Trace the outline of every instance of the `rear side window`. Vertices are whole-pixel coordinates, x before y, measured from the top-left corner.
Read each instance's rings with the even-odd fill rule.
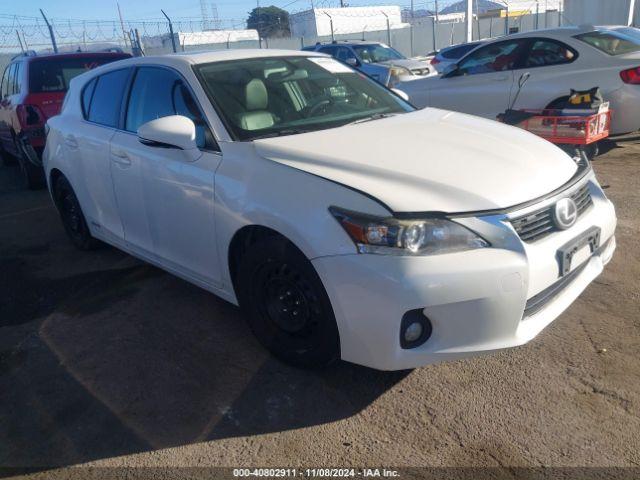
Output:
[[[118,124],[121,103],[120,101],[123,97],[129,74],[129,69],[122,69],[107,73],[98,77],[92,97],[88,114],[88,120],[103,125],[116,128]]]
[[[200,148],[217,149],[212,135],[197,103],[181,77],[176,73],[168,69],[151,67],[142,67],[137,72],[132,86],[126,114],[125,129],[134,133],[142,124],[155,119],[173,115],[181,115],[189,118],[196,124],[196,141]]]
[[[29,65],[29,90],[31,93],[64,92],[68,90],[71,79],[89,70],[108,63],[121,59],[120,57],[88,57],[78,57],[54,59],[50,58],[38,60],[32,60]]]
[[[91,104],[91,100],[94,92],[97,81],[97,77],[92,80],[84,87],[82,95],[82,107],[83,113],[86,119],[88,117],[89,109]]]
[[[533,42],[530,50],[527,56],[525,63],[525,68],[557,65],[569,63],[573,62],[577,58],[577,54],[573,49],[562,43],[550,40],[545,40],[541,39]]]
[[[588,44],[609,55],[613,56],[636,52],[640,51],[640,36],[636,33],[629,29],[620,29],[618,30],[606,30],[590,32],[578,35],[575,38]]]

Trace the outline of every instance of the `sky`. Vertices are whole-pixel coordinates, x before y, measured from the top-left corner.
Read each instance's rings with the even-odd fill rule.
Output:
[[[117,19],[116,0],[0,0],[0,23],[10,15],[16,15],[32,17],[38,16],[41,7],[50,18],[59,19],[79,19],[83,20],[98,19],[110,20]],[[118,0],[125,20],[150,20],[163,18],[160,9],[164,9],[170,17],[201,17],[200,0],[153,0],[149,1],[133,0]],[[222,20],[244,21],[248,13],[260,1],[262,6],[275,5],[290,11],[296,11],[308,9],[311,5],[311,0],[206,0],[209,5],[215,4],[218,12],[218,17]],[[352,0],[347,2],[353,6],[382,4],[408,6],[411,0]],[[315,6],[339,6],[339,0],[315,0]],[[431,5],[432,0],[415,0],[416,8],[424,7],[428,1]],[[445,4],[448,0],[441,0]]]

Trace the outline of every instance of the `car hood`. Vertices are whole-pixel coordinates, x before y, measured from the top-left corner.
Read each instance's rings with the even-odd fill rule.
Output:
[[[541,197],[568,182],[577,170],[577,166],[569,156],[550,143],[520,129],[469,115],[430,108],[424,110],[342,127],[303,134],[256,140],[253,145],[261,157],[302,170],[361,191],[378,199],[395,212],[419,212],[434,211],[452,213],[506,208]]]
[[[391,60],[383,62],[379,62],[379,64],[389,66],[399,66],[404,67],[410,70],[428,68],[429,66],[428,62],[415,59],[397,59],[395,60]]]

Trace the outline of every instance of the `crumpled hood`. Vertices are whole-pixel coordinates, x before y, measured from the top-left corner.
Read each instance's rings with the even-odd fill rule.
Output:
[[[316,132],[257,140],[253,145],[260,156],[357,189],[380,200],[395,212],[418,212],[435,211],[453,213],[507,208],[545,195],[569,181],[578,168],[570,157],[550,143],[520,129],[470,115],[429,108],[423,110],[382,119]]]
[[[393,66],[399,66],[404,67],[410,70],[423,69],[427,69],[431,70],[430,65],[428,62],[415,59],[396,59],[378,63],[382,65]]]

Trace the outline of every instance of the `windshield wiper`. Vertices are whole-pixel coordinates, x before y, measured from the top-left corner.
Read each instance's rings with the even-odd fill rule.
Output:
[[[344,125],[350,125],[368,122],[371,121],[387,118],[397,115],[397,113],[377,113],[356,120],[348,123]]]
[[[275,131],[252,137],[251,140],[270,138],[284,136],[293,135],[311,132],[313,130],[305,129],[282,129],[284,130]]]

